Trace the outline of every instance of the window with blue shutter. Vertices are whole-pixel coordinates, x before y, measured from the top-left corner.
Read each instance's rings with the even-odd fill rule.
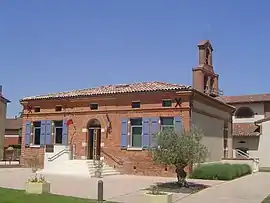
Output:
[[[161,123],[160,121],[161,125],[161,131],[174,131],[175,129],[175,124],[174,120],[175,121],[174,117],[161,117],[160,119]]]
[[[152,147],[156,147],[156,135],[155,137],[156,133],[158,133],[160,130],[159,119],[158,117],[156,118],[150,118],[151,123],[150,128],[150,146]]]
[[[122,120],[121,118],[121,130],[120,145],[121,149],[126,149],[128,146],[128,120],[127,118],[123,118]]]
[[[41,121],[41,125],[40,140],[40,144],[41,146],[45,145],[45,134],[46,124],[46,120],[42,120],[44,121]]]
[[[62,139],[62,144],[64,145],[68,145],[68,131],[67,120],[63,120],[63,122],[62,120],[63,124]]]
[[[24,143],[27,147],[28,146],[30,145],[31,133],[31,121],[26,121],[25,130]]]
[[[143,127],[143,123],[142,118],[134,118],[130,119],[130,131],[131,133],[129,137],[129,143],[131,147],[136,148],[142,148],[143,144],[142,143]]]
[[[52,129],[51,122],[50,120],[46,120],[45,127],[45,145],[49,145],[52,144]]]
[[[41,143],[42,141],[44,145],[44,140],[41,140],[45,137],[45,133],[42,134],[44,135],[41,135],[41,129],[42,131],[41,127],[42,129],[41,121],[34,121],[33,124],[33,139],[32,137],[30,142],[34,145],[41,145]],[[43,132],[46,132],[44,130],[44,124],[43,126]],[[32,129],[32,126],[31,127]]]
[[[150,118],[143,118],[142,125],[143,125],[142,128],[142,144],[143,148],[149,148],[150,144]]]
[[[175,131],[179,133],[181,133],[182,127],[182,121],[181,117],[177,116],[173,119],[175,120]]]
[[[60,120],[56,121],[52,121],[54,122],[53,130],[54,134],[54,139],[53,143],[56,144],[63,144],[63,122],[62,120],[58,121]],[[68,126],[68,120],[67,122],[67,128]]]

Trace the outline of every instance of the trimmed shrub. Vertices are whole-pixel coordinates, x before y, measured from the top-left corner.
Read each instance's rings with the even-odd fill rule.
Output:
[[[231,180],[251,173],[252,171],[250,166],[246,164],[237,164],[221,163],[217,163],[215,164],[203,164],[199,166],[194,169],[191,175],[191,178],[198,179],[217,180]]]

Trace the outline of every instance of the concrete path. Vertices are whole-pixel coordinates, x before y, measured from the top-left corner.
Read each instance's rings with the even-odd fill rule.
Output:
[[[107,176],[103,178],[104,186],[104,199],[118,202],[129,203],[136,203],[143,202],[144,192],[145,194],[145,189],[158,182],[163,182],[174,181],[177,179],[175,178],[151,177],[147,176],[118,175],[117,175],[113,176]],[[55,194],[60,194],[70,196],[82,197],[92,199],[96,199],[97,195],[97,183],[99,179],[93,178],[63,176],[59,176],[47,175],[46,178],[51,184],[51,192]],[[30,169],[14,169],[10,168],[8,169],[0,169],[0,187],[14,188],[19,189],[25,189],[25,183],[27,179],[33,175]],[[211,186],[222,183],[219,181],[203,181],[205,180],[197,181],[196,182],[207,185]],[[173,197],[174,202],[188,195],[187,193],[175,193]]]
[[[211,188],[206,189],[200,192],[181,199],[176,203],[199,203],[203,200],[204,202],[213,203],[260,203],[264,198],[270,194],[270,173],[257,173],[245,177],[221,184]]]
[[[174,203],[201,203],[202,201],[210,203],[260,203],[270,192],[270,173],[258,173],[228,182],[216,181],[194,180],[190,180],[190,181],[212,186],[212,187],[192,195],[181,193],[177,193],[173,194],[173,199]],[[103,178],[104,184],[104,199],[114,201],[125,203],[134,203],[143,202],[143,197],[144,189],[157,182],[176,181],[172,178],[152,177],[142,176],[121,175],[109,176]],[[49,175],[45,177],[51,182],[51,193],[58,194],[95,199],[97,194],[97,183],[99,179],[93,178],[84,178],[65,176],[55,176]],[[0,169],[0,187],[14,188],[19,189],[25,189],[25,182],[32,174],[30,169],[14,169],[11,168],[7,169]]]

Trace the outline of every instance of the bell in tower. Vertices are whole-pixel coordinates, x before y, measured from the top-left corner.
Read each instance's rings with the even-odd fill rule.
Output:
[[[194,68],[193,71],[193,88],[198,90],[213,97],[220,96],[220,92],[218,88],[218,74],[215,73],[213,69],[213,60],[212,58],[213,54],[213,49],[211,44],[208,40],[204,40],[198,44],[199,54],[199,62],[198,67]]]

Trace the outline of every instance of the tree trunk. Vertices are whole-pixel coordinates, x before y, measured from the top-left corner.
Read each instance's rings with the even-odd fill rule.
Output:
[[[184,164],[178,164],[180,165],[176,165],[176,170],[175,170],[177,175],[177,179],[180,186],[183,187],[187,187],[188,185],[186,180],[187,174],[184,169],[187,166]]]

